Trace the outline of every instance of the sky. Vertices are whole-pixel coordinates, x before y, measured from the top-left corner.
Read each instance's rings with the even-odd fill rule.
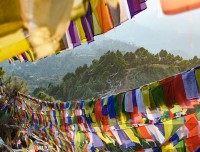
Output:
[[[135,44],[136,46],[143,47],[147,48],[150,52],[155,53],[159,52],[161,49],[165,49],[170,52],[174,53],[174,54],[183,56],[185,58],[191,58],[196,55],[196,56],[200,57],[200,9],[190,11],[176,15],[172,15],[168,16],[163,14],[160,5],[159,0],[147,0],[147,9],[137,15],[132,19],[126,22],[114,29],[103,35],[104,37],[108,37],[112,39],[115,39],[129,43]]]

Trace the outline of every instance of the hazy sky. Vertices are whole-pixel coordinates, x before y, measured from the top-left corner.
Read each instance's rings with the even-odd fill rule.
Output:
[[[200,56],[200,9],[195,10],[183,13],[177,15],[167,16],[163,14],[159,4],[159,0],[148,0],[147,3],[148,8],[144,11],[137,15],[132,19],[126,22],[114,29],[103,35],[110,38],[116,39],[130,43],[132,43],[138,46],[142,46],[148,49],[152,52],[155,53],[161,50],[161,49],[165,49],[174,53],[179,54],[185,57],[191,57],[195,55]]]

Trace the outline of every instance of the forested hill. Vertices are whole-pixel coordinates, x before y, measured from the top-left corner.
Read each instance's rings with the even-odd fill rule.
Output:
[[[161,50],[158,54],[153,54],[144,48],[140,48],[133,52],[122,53],[121,51],[113,52],[109,51],[99,58],[92,61],[92,64],[89,65],[85,64],[79,67],[73,72],[68,73],[62,78],[62,82],[57,85],[50,83],[47,88],[40,87],[36,89],[33,93],[33,95],[39,98],[43,99],[47,99],[52,95],[55,99],[64,100],[69,100],[84,99],[94,97],[103,96],[117,92],[135,88],[150,82],[158,80],[185,70],[196,66],[200,64],[200,60],[196,56],[192,59],[186,60],[179,56],[175,56],[165,50]]]
[[[98,38],[98,43],[96,43],[84,44],[70,51],[64,51],[58,55],[54,55],[33,63],[31,62],[26,62],[21,63],[17,62],[10,64],[8,62],[0,63],[0,66],[4,66],[3,67],[6,72],[7,79],[10,76],[15,76],[19,77],[24,81],[28,82],[28,86],[31,91],[32,91],[39,86],[42,86],[47,87],[50,82],[56,84],[60,83],[62,80],[62,78],[66,73],[75,71],[77,67],[84,65],[82,64],[86,64],[90,65],[92,62],[92,60],[100,58],[101,56],[109,50],[115,51],[119,50],[123,50],[125,52],[130,51],[134,51],[138,48],[133,44],[125,43],[120,41],[114,40],[108,38],[100,37],[102,38]]]

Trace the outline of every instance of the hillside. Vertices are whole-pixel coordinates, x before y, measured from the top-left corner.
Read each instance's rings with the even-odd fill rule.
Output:
[[[151,82],[156,81],[161,79],[175,74],[190,68],[200,65],[200,60],[196,56],[192,59],[186,60],[179,56],[175,56],[165,50],[161,50],[158,54],[153,54],[144,48],[139,48],[134,52],[129,52],[123,53],[119,51],[113,52],[109,51],[102,56],[98,59],[93,60],[91,64],[85,64],[79,67],[73,72],[67,73],[62,79],[61,83],[57,84],[51,83],[46,88],[42,87],[37,88],[33,93],[33,95],[39,98],[43,98],[51,96],[59,100],[77,100],[89,98],[94,97],[99,97],[130,89],[132,89]]]
[[[98,43],[83,44],[83,45],[76,48],[70,51],[64,51],[61,53],[57,55],[53,55],[51,56],[34,63],[30,62],[25,63],[15,62],[11,64],[9,64],[7,60],[6,62],[0,64],[5,69],[7,77],[12,76],[16,76],[27,82],[28,82],[28,86],[31,91],[40,86],[47,87],[49,83],[58,84],[62,81],[62,78],[66,73],[73,72],[77,69],[76,68],[85,64],[90,65],[92,62],[92,60],[97,59],[109,50],[116,51],[119,49],[124,51],[125,52],[130,51],[134,51],[138,48],[134,45],[133,45],[115,40],[109,39],[104,37],[98,38],[97,36],[97,39]]]
[[[180,69],[177,67],[162,65],[153,65],[151,66],[142,66],[138,67],[133,70],[132,70],[128,76],[128,84],[130,84],[130,88],[136,88],[149,83],[159,80],[163,79],[163,78],[171,76],[180,72]]]
[[[130,89],[136,88],[149,83],[159,80],[164,78],[175,74],[180,72],[179,68],[178,67],[174,67],[166,65],[158,64],[155,64],[151,65],[145,65],[139,66],[135,68],[131,68],[127,69],[125,78],[122,80],[123,84],[122,87],[118,88],[116,92],[121,92],[126,91]]]

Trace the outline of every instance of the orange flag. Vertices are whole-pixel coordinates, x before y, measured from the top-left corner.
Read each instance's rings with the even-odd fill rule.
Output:
[[[105,4],[105,0],[100,0],[97,6],[96,10],[98,13],[99,20],[101,28],[103,32],[104,33],[114,28],[113,22],[112,21],[110,12],[108,7],[106,3]]]
[[[161,5],[164,13],[168,15],[171,15],[180,13],[194,9],[199,8],[200,8],[200,0],[159,0],[161,1]]]

